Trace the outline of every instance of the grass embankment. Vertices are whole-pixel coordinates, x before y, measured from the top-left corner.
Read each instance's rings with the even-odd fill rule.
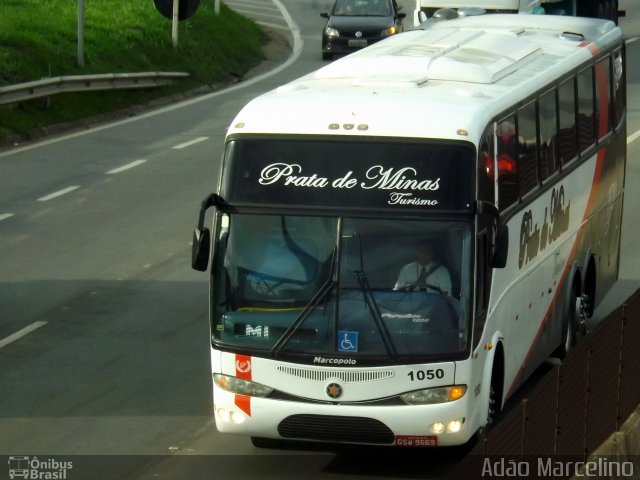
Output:
[[[220,16],[214,13],[214,0],[202,0],[198,9],[192,17],[179,23],[178,47],[174,49],[171,36],[171,21],[161,15],[155,8],[153,0],[86,0],[84,30],[84,68],[77,67],[77,0],[0,0],[0,87],[50,77],[107,73],[125,73],[159,71],[186,72],[191,76],[170,86],[141,90],[109,90],[100,92],[52,95],[48,101],[41,99],[0,107],[0,143],[16,135],[30,137],[50,125],[73,122],[99,114],[112,112],[133,105],[146,103],[156,98],[190,90],[205,85],[215,85],[240,76],[262,60],[263,33],[253,22],[231,10],[221,2]]]

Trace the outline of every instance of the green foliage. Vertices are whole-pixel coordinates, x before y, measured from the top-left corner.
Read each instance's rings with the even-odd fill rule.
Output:
[[[84,68],[77,67],[77,0],[0,0],[0,86],[59,76],[107,73],[127,73],[153,71],[173,71],[188,72],[190,77],[171,86],[144,90],[130,90],[54,95],[49,102],[35,100],[15,106],[0,107],[0,141],[11,134],[23,134],[54,123],[73,121],[138,103],[142,104],[156,98],[206,85],[213,85],[241,75],[263,59],[261,48],[264,37],[256,24],[221,3],[220,15],[214,13],[214,0],[203,0],[193,17],[179,23],[178,48],[172,48],[171,21],[162,16],[155,8],[153,0],[85,0],[84,45]]]

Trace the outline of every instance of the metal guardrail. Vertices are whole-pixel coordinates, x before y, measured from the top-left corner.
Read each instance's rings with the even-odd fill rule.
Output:
[[[189,73],[179,72],[144,72],[142,73],[119,73],[64,76],[45,79],[7,86],[0,87],[0,106],[62,93],[93,91],[113,89],[148,88],[166,85],[177,79],[188,77]]]

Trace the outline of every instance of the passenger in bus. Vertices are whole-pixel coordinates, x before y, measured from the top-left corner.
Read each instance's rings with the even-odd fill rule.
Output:
[[[450,295],[452,290],[452,285],[450,273],[446,267],[437,262],[434,253],[434,244],[432,240],[424,240],[419,243],[417,247],[417,260],[409,263],[401,269],[393,290],[411,290],[440,291]]]

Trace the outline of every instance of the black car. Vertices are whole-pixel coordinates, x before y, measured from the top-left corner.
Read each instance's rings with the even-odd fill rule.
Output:
[[[323,30],[322,39],[322,57],[326,60],[333,58],[333,54],[345,54],[358,50],[397,33],[402,30],[402,19],[407,15],[403,13],[398,13],[395,0],[337,0],[329,13],[321,13],[320,15],[328,20]]]

